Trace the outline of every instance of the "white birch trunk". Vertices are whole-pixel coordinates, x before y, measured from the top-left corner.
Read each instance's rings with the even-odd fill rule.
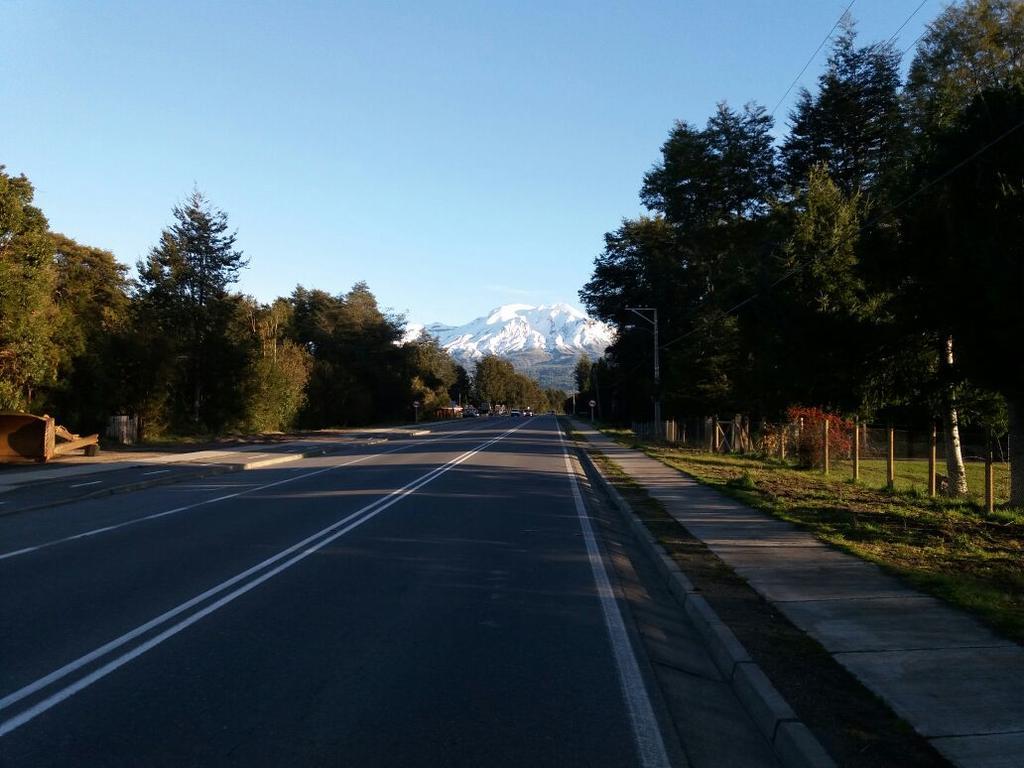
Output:
[[[944,395],[945,450],[947,473],[949,485],[948,491],[949,495],[954,497],[966,495],[968,491],[968,487],[960,440],[958,414],[951,391],[947,390]],[[953,338],[950,336],[946,338],[942,355],[942,363],[947,369],[951,369],[954,363],[953,350]]]

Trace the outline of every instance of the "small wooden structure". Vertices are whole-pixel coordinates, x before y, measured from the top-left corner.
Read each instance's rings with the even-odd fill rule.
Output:
[[[48,461],[54,457],[66,454],[82,448],[87,456],[95,456],[99,453],[98,434],[82,437],[55,423],[54,418],[47,415],[39,416],[17,412],[0,412],[0,462],[6,462],[22,460]]]
[[[109,418],[106,436],[111,439],[122,445],[131,445],[138,441],[139,427],[139,417],[136,415],[125,415],[114,415]]]

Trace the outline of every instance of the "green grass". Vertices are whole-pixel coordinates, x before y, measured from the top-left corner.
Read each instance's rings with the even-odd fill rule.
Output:
[[[905,459],[896,461],[894,486],[897,491],[916,492],[926,495],[928,488],[928,459]],[[870,487],[885,488],[887,475],[886,463],[885,459],[862,459],[861,463],[860,482]],[[967,462],[965,466],[970,493],[968,499],[980,504],[984,501],[984,464],[980,462]],[[995,497],[998,503],[1004,503],[1009,499],[1010,491],[1009,465],[1004,463],[997,463],[994,467]],[[840,462],[833,462],[829,471],[837,477],[852,478],[852,461],[847,460]],[[945,475],[945,465],[940,461],[937,472]]]
[[[823,541],[891,570],[921,589],[969,611],[1015,641],[1024,642],[1024,510],[1000,509],[989,516],[979,504],[977,492],[983,489],[983,465],[968,464],[968,480],[976,494],[965,500],[927,497],[927,460],[897,462],[895,491],[885,488],[885,460],[862,460],[861,481],[854,484],[850,462],[834,462],[828,478],[819,470],[801,470],[777,461],[748,456],[721,455],[655,444],[638,444],[629,430],[604,430],[620,442],[643,449],[646,453],[752,506],[802,526]],[[1008,498],[1009,480],[1006,466],[996,466],[997,498]]]

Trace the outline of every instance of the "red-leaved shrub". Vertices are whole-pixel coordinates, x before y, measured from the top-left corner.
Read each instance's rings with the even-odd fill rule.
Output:
[[[811,467],[821,467],[823,463],[823,422],[827,420],[829,424],[829,444],[830,460],[851,458],[854,425],[852,421],[815,407],[799,406],[790,406],[786,412],[796,443],[800,466]]]

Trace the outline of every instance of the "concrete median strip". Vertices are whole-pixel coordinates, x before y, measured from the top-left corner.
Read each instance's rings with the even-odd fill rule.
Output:
[[[714,662],[756,725],[771,745],[780,762],[788,768],[830,768],[836,765],[812,733],[797,717],[788,704],[730,629],[718,617],[710,605],[650,533],[642,521],[593,460],[585,446],[577,442],[576,446],[579,454],[602,484],[613,505],[627,522],[635,538],[648,553],[672,594],[690,618],[703,638]]]
[[[185,477],[149,479],[109,485],[91,494],[82,494],[69,501],[75,501],[124,492],[131,492],[162,484],[175,483],[182,479],[198,479],[213,475],[260,468],[337,452],[338,445],[312,445],[309,439],[289,441],[296,447],[305,446],[304,450],[278,454],[250,452],[266,445],[243,445],[178,453],[146,453],[118,459],[117,452],[109,454],[113,460],[69,465],[49,465],[45,467],[33,467],[30,474],[15,467],[0,474],[0,494],[39,484],[48,484],[76,478],[138,467],[171,465],[203,470]],[[369,428],[346,432],[345,436],[373,445],[397,439],[432,435],[434,430],[410,424],[401,426]],[[70,500],[55,499],[30,506],[14,506],[4,511],[0,511],[0,515],[58,506]],[[170,468],[141,473],[146,478],[171,473]],[[76,487],[99,484],[103,480],[81,484]],[[11,505],[11,501],[5,499],[0,505]],[[243,459],[235,463],[232,458]],[[246,455],[253,460],[245,461]]]
[[[176,466],[183,468],[194,468],[198,471],[179,475],[163,476],[171,473],[171,468],[142,473],[143,479],[106,486],[78,494],[70,498],[60,498],[26,506],[17,506],[0,511],[0,516],[15,514],[54,507],[65,504],[117,494],[134,492],[156,486],[173,484],[187,480],[195,480],[223,474],[270,467],[335,453],[344,448],[352,447],[353,443],[344,443],[273,455],[264,453],[256,454],[262,458],[236,463],[200,462],[187,462]],[[431,430],[403,431],[403,436],[416,437],[431,435]],[[388,437],[367,438],[366,444],[371,445],[388,442]],[[70,487],[75,488],[101,483],[101,480]]]
[[[148,478],[104,487],[69,498],[55,499],[32,505],[15,507],[8,510],[0,511],[0,515],[14,514],[48,508],[89,499],[93,499],[116,494],[132,492],[156,486],[176,483],[185,480],[194,480],[227,473],[251,470],[293,462],[334,452],[328,449],[315,449],[237,464],[208,464],[196,465],[199,471],[182,475],[162,476],[171,473],[171,469],[142,474]],[[93,482],[70,487],[75,488],[94,484]]]

